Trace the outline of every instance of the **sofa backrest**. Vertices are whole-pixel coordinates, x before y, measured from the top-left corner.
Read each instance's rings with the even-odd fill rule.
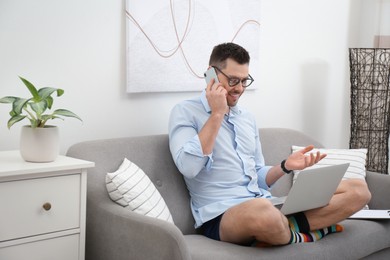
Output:
[[[107,172],[113,172],[117,170],[124,158],[126,158],[138,165],[149,177],[163,197],[171,212],[174,221],[177,227],[185,234],[191,234],[196,232],[194,228],[194,220],[191,213],[190,206],[190,198],[183,177],[177,169],[172,159],[169,148],[168,139],[168,134],[137,137],[118,138],[83,142],[74,145],[68,150],[67,155],[73,157],[95,162],[95,167],[88,170],[87,205],[88,207],[88,201],[99,201],[110,200],[105,185],[105,177]],[[260,136],[267,165],[275,165],[288,156],[291,150],[291,145],[304,145],[313,144],[320,147],[319,143],[299,132],[287,129],[268,128],[260,129]],[[291,186],[291,176],[283,177],[273,189],[273,194],[280,195],[286,194]]]

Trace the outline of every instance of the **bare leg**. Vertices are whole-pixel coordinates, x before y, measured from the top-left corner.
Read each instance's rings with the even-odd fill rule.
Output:
[[[224,241],[239,244],[246,244],[251,242],[255,239],[261,241],[274,245],[278,245],[287,244],[291,237],[290,231],[287,218],[276,208],[267,199],[257,198],[245,202],[235,206],[226,211],[222,218],[220,225],[220,237],[222,241]]]
[[[290,241],[291,233],[287,218],[266,199],[259,198],[250,200],[235,206],[226,211],[222,218],[220,225],[220,237],[222,241],[240,244],[247,244],[255,239],[273,245],[281,245],[286,244]],[[357,179],[352,179],[341,182],[335,194],[327,206],[317,209],[310,210],[305,212],[306,217],[308,220],[311,230],[315,230],[325,228],[335,224],[345,219],[362,208],[369,202],[371,195],[365,182]]]
[[[364,207],[368,203],[371,198],[371,195],[365,182],[365,181],[357,179],[349,179],[341,182],[335,194],[332,198],[330,202],[327,206],[317,209],[310,210],[305,212],[306,217],[308,220],[311,230],[317,229],[324,228],[339,222],[347,218]]]

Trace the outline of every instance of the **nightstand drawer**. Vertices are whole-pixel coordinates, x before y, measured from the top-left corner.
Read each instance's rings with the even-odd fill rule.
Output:
[[[43,178],[5,182],[0,182],[0,206],[1,210],[0,217],[0,241],[3,241],[65,230],[80,228],[80,187],[81,183],[80,174],[74,174],[72,175]]]
[[[22,244],[3,248],[0,248],[0,259],[13,260],[21,260],[25,259],[32,260],[74,260],[79,259],[79,235],[72,235],[45,240]]]

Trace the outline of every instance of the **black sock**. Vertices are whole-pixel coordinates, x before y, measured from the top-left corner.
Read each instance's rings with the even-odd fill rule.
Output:
[[[289,225],[292,230],[298,232],[306,233],[310,232],[310,226],[306,217],[304,213],[303,212],[299,212],[288,216],[287,218],[288,218]]]

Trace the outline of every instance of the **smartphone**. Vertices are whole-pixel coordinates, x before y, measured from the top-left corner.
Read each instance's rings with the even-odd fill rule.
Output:
[[[206,82],[206,84],[210,84],[209,83],[213,77],[215,79],[215,83],[219,83],[219,82],[216,71],[215,72],[215,68],[211,67],[209,67],[211,68],[207,70],[204,74]]]

